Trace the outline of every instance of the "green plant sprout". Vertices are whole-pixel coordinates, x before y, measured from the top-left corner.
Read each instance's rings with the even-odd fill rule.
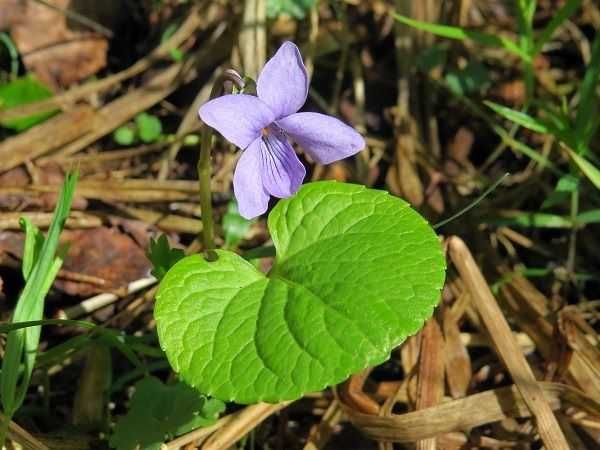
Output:
[[[41,320],[43,313],[44,299],[62,265],[65,251],[59,248],[59,238],[69,214],[78,176],[74,174],[67,174],[54,213],[51,225],[46,239],[41,233],[28,219],[22,219],[21,223],[26,235],[23,257],[22,271],[26,284],[17,302],[12,318],[13,323]],[[8,334],[0,379],[0,389],[2,405],[5,419],[0,426],[0,445],[4,445],[9,422],[24,401],[35,364],[41,330],[41,325],[12,330]]]

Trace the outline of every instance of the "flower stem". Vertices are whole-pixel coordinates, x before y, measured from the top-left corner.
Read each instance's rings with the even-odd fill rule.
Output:
[[[202,130],[200,156],[198,161],[197,168],[199,183],[199,190],[202,221],[202,239],[204,246],[204,250],[207,254],[215,248],[214,237],[214,224],[212,206],[212,199],[210,181],[211,183],[211,149],[212,133],[209,127],[204,125]]]
[[[200,154],[197,166],[197,170],[199,182],[199,192],[202,220],[202,239],[206,260],[211,261],[216,260],[214,236],[214,222],[212,205],[211,184],[211,159],[212,129],[204,124],[202,130]],[[232,70],[227,70],[217,78],[214,84],[210,96],[210,100],[231,91],[233,84],[240,90],[244,88],[244,82],[241,76],[236,72]]]

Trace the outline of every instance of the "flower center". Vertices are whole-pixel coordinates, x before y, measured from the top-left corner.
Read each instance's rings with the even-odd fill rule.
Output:
[[[269,131],[268,127],[266,127],[261,130],[261,133],[263,137],[268,137],[270,135],[270,131]]]

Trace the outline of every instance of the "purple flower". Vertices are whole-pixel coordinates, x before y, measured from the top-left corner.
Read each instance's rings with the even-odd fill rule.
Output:
[[[308,112],[297,112],[304,104],[307,98],[309,82],[306,70],[297,46],[291,42],[285,42],[263,68],[257,80],[257,96],[241,94],[221,96],[206,103],[199,110],[199,115],[203,122],[220,132],[227,140],[244,150],[234,172],[234,192],[238,202],[240,214],[247,219],[263,214],[267,209],[270,196],[285,198],[294,194],[299,188],[306,174],[305,169],[292,148],[288,138],[300,145],[317,163],[326,164],[351,156],[365,147],[364,139],[352,128],[335,118],[323,114]]]

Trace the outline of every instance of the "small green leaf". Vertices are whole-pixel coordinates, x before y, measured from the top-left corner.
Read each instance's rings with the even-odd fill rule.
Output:
[[[430,72],[436,68],[443,66],[446,62],[448,55],[448,49],[446,46],[437,44],[439,45],[434,45],[423,50],[417,57],[417,66],[422,72],[426,73]]]
[[[29,74],[0,86],[0,110],[6,109],[46,99],[53,96],[52,91],[39,81],[33,75]],[[12,129],[16,131],[22,131],[42,122],[51,116],[55,114],[55,110],[49,112],[41,113],[26,117],[0,122],[1,126]]]
[[[308,11],[316,4],[316,0],[267,0],[267,17],[274,18],[280,15],[285,14],[289,15],[298,19],[303,19]]]
[[[489,84],[490,79],[487,69],[480,63],[474,60],[469,62],[465,68],[461,70],[453,71],[447,73],[445,79],[449,89],[459,96],[465,96],[469,94],[482,92]]]
[[[600,209],[595,209],[593,210],[589,210],[578,215],[575,221],[579,224],[583,224],[600,223]]]
[[[458,40],[463,40],[468,39],[476,42],[482,45],[503,48],[508,51],[517,55],[523,59],[528,60],[529,56],[521,50],[517,44],[511,40],[501,36],[468,30],[458,27],[436,24],[415,20],[398,14],[394,14],[395,19],[404,24],[420,30],[426,31],[441,37]]]
[[[127,146],[131,145],[135,142],[136,136],[134,129],[130,126],[126,125],[118,128],[114,131],[113,135],[113,139],[120,145]]]
[[[215,399],[208,399],[182,383],[171,385],[165,385],[155,377],[147,377],[136,383],[135,390],[127,415],[119,419],[115,427],[114,432],[109,441],[110,446],[118,450],[159,450],[164,441],[197,428],[212,425],[224,410],[225,404]]]
[[[579,179],[571,174],[568,174],[561,177],[558,182],[554,190],[548,198],[542,203],[541,208],[544,209],[566,202],[570,197],[572,193],[576,191],[579,187]]]
[[[228,205],[228,209],[223,218],[223,229],[225,237],[225,247],[229,248],[237,246],[246,235],[251,225],[254,221],[245,219],[239,214],[237,204],[235,200],[231,200]]]
[[[171,248],[165,235],[161,235],[157,240],[150,239],[149,249],[147,253],[147,257],[153,263],[152,275],[156,277],[158,280],[162,279],[169,269],[185,256],[183,250],[175,248]]]
[[[145,143],[151,143],[156,141],[161,136],[162,132],[162,125],[160,120],[158,117],[145,113],[138,114],[135,119],[135,122],[138,128],[138,133],[141,140]]]
[[[159,339],[173,368],[190,385],[219,399],[247,403],[293,399],[344,380],[351,374],[387,360],[391,350],[420,329],[438,302],[445,275],[445,261],[438,238],[427,222],[404,201],[387,193],[355,185],[331,182],[305,184],[294,197],[279,202],[269,216],[268,224],[277,252],[276,262],[268,277],[235,253],[219,250],[217,261],[209,262],[199,255],[187,256],[171,268],[160,284],[155,310]]]
[[[569,155],[573,161],[586,176],[594,185],[596,188],[600,189],[600,170],[594,165],[585,158],[579,155],[575,152],[567,147],[565,147]]]

